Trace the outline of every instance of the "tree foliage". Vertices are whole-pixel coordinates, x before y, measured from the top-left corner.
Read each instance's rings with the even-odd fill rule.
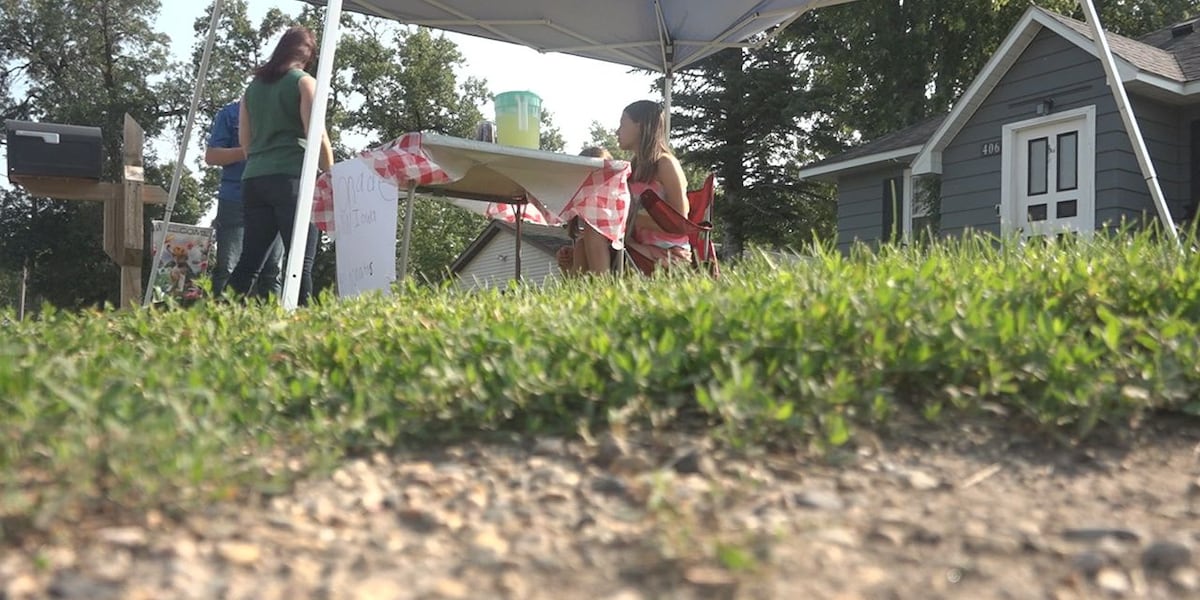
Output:
[[[608,128],[598,121],[593,121],[589,129],[589,140],[584,147],[595,146],[606,149],[614,158],[622,160],[631,160],[631,152],[620,149],[615,129]],[[580,147],[580,152],[584,149]]]
[[[226,0],[223,4],[209,63],[207,77],[198,112],[198,123],[207,124],[222,106],[241,97],[252,76],[254,69],[267,60],[270,50],[269,44],[292,20],[277,8],[270,9],[257,25],[250,21],[246,0]],[[195,82],[189,79],[199,68],[214,6],[210,4],[203,14],[194,21],[193,28],[197,37],[193,45],[190,67],[182,74],[186,91],[191,92]]]
[[[151,27],[160,6],[155,0],[0,0],[0,70],[6,87],[1,89],[0,105],[5,115],[30,120],[100,127],[103,135],[104,177],[112,182],[120,179],[123,118],[128,113],[143,127],[149,139],[161,134],[169,119],[186,113],[186,101],[168,84],[165,76],[171,68],[165,37]],[[0,269],[19,272],[23,265],[31,265],[30,304],[46,301],[66,308],[118,301],[119,289],[118,271],[102,250],[102,206],[98,203],[32,199],[21,189],[0,190]],[[204,212],[197,197],[183,193],[179,200],[181,215],[195,215]],[[147,181],[157,182],[157,161],[151,148],[146,147]],[[146,220],[155,216],[158,208],[146,207]],[[5,304],[15,303],[15,298],[5,297]]]
[[[486,82],[475,78],[467,78],[460,83],[455,72],[465,61],[453,41],[426,28],[401,28],[380,19],[355,17],[339,47],[335,87],[348,107],[351,98],[361,101],[347,110],[342,126],[370,139],[370,146],[389,141],[407,132],[424,131],[471,138],[482,116],[479,107],[488,97]]]
[[[812,239],[813,234],[829,235],[833,225],[833,204],[827,190],[796,178],[796,166],[808,156],[805,150],[817,142],[803,127],[803,120],[817,109],[816,97],[808,92],[807,72],[796,68],[798,48],[788,40],[776,40],[755,51],[725,50],[701,62],[697,68],[677,75],[671,133],[684,162],[698,169],[717,173],[723,193],[714,206],[719,235],[727,254],[738,254],[748,243],[775,247],[798,246]]]
[[[420,281],[435,283],[444,280],[453,261],[486,227],[488,221],[483,217],[438,199],[432,198],[418,198],[414,204],[413,234],[410,246],[410,273]],[[400,211],[403,220],[403,204]]]
[[[543,107],[540,112],[539,141],[539,149],[554,152],[564,152],[566,144],[560,129],[553,121],[553,114]]]

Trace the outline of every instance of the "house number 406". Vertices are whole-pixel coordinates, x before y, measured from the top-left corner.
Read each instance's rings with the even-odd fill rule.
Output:
[[[986,157],[1001,154],[1001,141],[992,141],[990,142],[986,142],[981,145],[981,155]]]

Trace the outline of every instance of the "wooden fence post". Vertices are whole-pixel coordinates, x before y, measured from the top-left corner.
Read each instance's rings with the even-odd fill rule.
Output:
[[[120,302],[123,309],[139,306],[141,301],[142,255],[144,249],[143,200],[144,165],[143,160],[144,131],[127,113],[124,119],[122,193],[112,195],[105,203],[104,244],[106,253],[120,266],[121,274]]]

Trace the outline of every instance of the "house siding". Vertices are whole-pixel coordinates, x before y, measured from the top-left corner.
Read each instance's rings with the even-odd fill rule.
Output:
[[[1188,182],[1186,190],[1190,201],[1189,208],[1195,210],[1200,203],[1200,159],[1193,155],[1193,151],[1200,146],[1200,106],[1193,106],[1184,114],[1186,143],[1184,145],[1182,155]],[[1193,213],[1192,218],[1196,218]]]
[[[838,178],[837,222],[838,226],[838,248],[846,253],[856,240],[876,244],[883,237],[882,210],[882,187],[885,180],[903,175],[903,166],[898,165],[845,175]]]
[[[1098,59],[1047,29],[1042,29],[942,154],[941,225],[943,235],[958,235],[969,229],[1000,234],[1000,218],[996,207],[1001,203],[1001,155],[983,156],[979,149],[984,142],[1001,140],[1003,125],[1035,118],[1037,105],[1046,98],[1054,99],[1054,113],[1089,106],[1096,107],[1096,224],[1117,223],[1123,218],[1136,218],[1144,213],[1155,214],[1154,206]],[[1132,97],[1131,101],[1160,179],[1163,192],[1176,218],[1181,214],[1189,193],[1187,111],[1144,98]]]
[[[508,286],[514,274],[515,234],[506,230],[498,231],[459,272],[456,284],[460,289],[476,289]],[[522,277],[525,282],[541,286],[547,279],[558,277],[558,269],[555,257],[537,246],[527,242],[522,245]]]

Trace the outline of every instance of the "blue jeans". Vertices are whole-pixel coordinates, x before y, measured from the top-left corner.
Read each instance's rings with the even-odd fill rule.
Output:
[[[216,263],[212,274],[213,296],[218,297],[223,293],[231,274],[243,251],[244,219],[242,201],[219,199],[217,215],[214,220],[217,248]],[[282,242],[277,238],[271,246],[267,259],[257,277],[253,290],[254,294],[265,298],[273,294],[277,296],[281,293],[282,280],[281,276]]]
[[[243,180],[244,229],[242,254],[229,279],[228,285],[242,296],[249,293],[259,272],[266,261],[271,247],[277,237],[281,237],[285,253],[290,253],[300,178],[288,175],[267,175]],[[298,305],[307,305],[312,289],[312,271],[319,234],[315,225],[310,222],[306,238],[300,281]]]

